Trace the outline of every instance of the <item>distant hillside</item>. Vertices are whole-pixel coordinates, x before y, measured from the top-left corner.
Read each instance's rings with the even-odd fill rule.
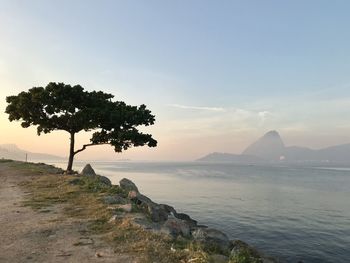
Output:
[[[349,163],[350,163],[350,144],[341,144],[343,145],[339,145],[333,146],[315,151],[315,155],[318,160],[328,160],[332,162]]]
[[[261,138],[246,148],[242,153],[244,155],[250,155],[257,156],[264,159],[269,160],[279,160],[282,155],[284,155],[285,147],[284,143],[281,138],[277,131],[271,131],[267,133]]]
[[[25,160],[26,155],[26,153],[28,157],[28,161],[39,160],[64,160],[65,158],[63,157],[49,154],[41,153],[35,153],[23,150],[23,149],[18,148],[18,146],[14,144],[4,144],[0,145],[0,158],[10,159],[17,160],[21,160],[21,161]]]
[[[278,132],[274,131],[270,131],[258,140],[249,146],[241,154],[247,154],[257,156],[268,161],[279,161],[281,160],[289,162],[325,162],[346,163],[350,163],[350,144],[346,144],[335,146],[330,147],[322,149],[316,150],[305,147],[292,146],[288,147],[285,146]]]
[[[241,155],[224,153],[213,153],[199,159],[198,161],[226,162],[245,163],[272,162],[281,162],[279,161],[295,163],[309,162],[318,163],[343,163],[350,164],[350,144],[339,145],[317,150],[311,149],[306,147],[292,146],[286,147],[281,137],[277,131],[270,131],[255,142],[250,145],[243,151]]]

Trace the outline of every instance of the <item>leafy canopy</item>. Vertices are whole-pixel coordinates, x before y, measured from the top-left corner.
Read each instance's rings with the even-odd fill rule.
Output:
[[[155,118],[145,105],[135,106],[127,105],[121,101],[112,101],[114,96],[100,91],[94,91],[90,92],[86,91],[79,85],[72,86],[61,83],[50,82],[45,88],[41,87],[33,87],[26,92],[22,92],[15,96],[10,96],[6,98],[8,105],[5,112],[9,114],[9,121],[20,120],[22,127],[26,128],[32,125],[36,125],[38,135],[56,130],[64,130],[72,134],[78,133],[83,130],[86,131],[96,130],[92,136],[90,145],[107,144],[114,146],[116,152],[120,152],[134,146],[142,146],[147,145],[154,148],[158,142],[149,134],[145,134],[139,131],[136,127],[142,125],[148,126],[154,124]]]

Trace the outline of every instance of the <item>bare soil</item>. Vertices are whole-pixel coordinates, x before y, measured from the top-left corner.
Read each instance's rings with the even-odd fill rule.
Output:
[[[123,263],[132,262],[140,262],[134,256],[127,254],[114,252],[113,248],[106,243],[97,235],[91,235],[87,229],[87,222],[81,219],[67,217],[62,211],[65,204],[60,204],[36,211],[29,207],[23,205],[23,201],[27,199],[29,194],[19,185],[25,181],[29,180],[34,176],[27,171],[13,168],[7,163],[0,163],[0,262],[9,262],[13,263],[26,262],[119,262]]]

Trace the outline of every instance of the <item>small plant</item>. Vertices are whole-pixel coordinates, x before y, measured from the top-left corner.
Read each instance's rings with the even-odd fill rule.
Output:
[[[262,260],[253,256],[248,249],[241,249],[232,256],[231,255],[229,263],[262,263]]]
[[[110,195],[118,195],[125,198],[128,196],[128,193],[124,190],[118,185],[111,185],[113,186],[109,187],[106,193]]]

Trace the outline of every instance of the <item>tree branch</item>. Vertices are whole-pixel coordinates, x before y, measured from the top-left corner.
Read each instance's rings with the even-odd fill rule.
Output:
[[[108,143],[89,143],[91,144],[87,144],[83,145],[83,146],[82,148],[75,151],[74,150],[74,155],[75,155],[80,152],[85,150],[87,147],[92,146],[99,145],[110,144]]]

